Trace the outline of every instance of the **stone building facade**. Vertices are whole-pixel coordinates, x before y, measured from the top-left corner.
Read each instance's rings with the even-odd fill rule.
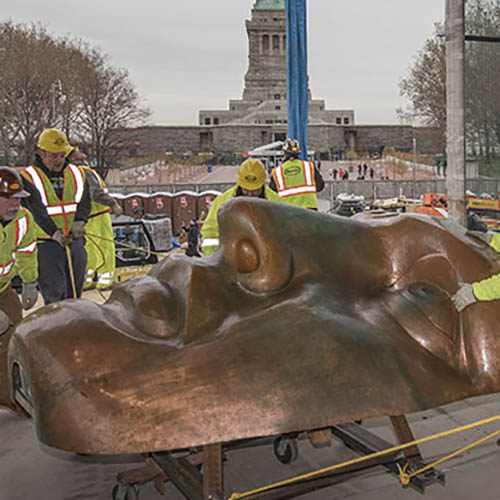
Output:
[[[203,110],[199,112],[199,125],[187,126],[148,126],[114,130],[113,140],[120,156],[156,156],[170,152],[178,154],[192,154],[211,152],[219,156],[248,151],[269,143],[285,139],[287,131],[286,113],[286,49],[284,0],[255,0],[251,13],[251,19],[245,22],[248,36],[248,68],[244,78],[245,83],[242,99],[229,101],[229,110]],[[352,150],[358,153],[372,153],[380,151],[383,147],[410,151],[415,147],[421,154],[438,154],[445,150],[444,142],[438,131],[430,128],[398,125],[360,125],[355,123],[353,110],[327,110],[324,101],[312,99],[309,89],[309,108],[308,149],[316,152],[316,157],[324,160],[345,158],[348,151]]]
[[[199,112],[199,125],[250,124],[287,124],[286,47],[286,25],[284,0],[256,0],[251,13],[251,19],[246,21],[246,28],[248,39],[248,68],[244,78],[245,82],[242,99],[238,100],[229,100],[229,110],[203,110]],[[325,124],[354,125],[354,110],[326,110],[325,100],[313,100],[308,87],[309,103],[309,124]]]

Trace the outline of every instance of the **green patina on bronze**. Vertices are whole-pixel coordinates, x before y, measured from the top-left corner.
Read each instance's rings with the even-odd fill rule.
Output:
[[[285,8],[285,0],[256,0],[255,5],[254,3],[253,9],[262,10],[284,10]]]

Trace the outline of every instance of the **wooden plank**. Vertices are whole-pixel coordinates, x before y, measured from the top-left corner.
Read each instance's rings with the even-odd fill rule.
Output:
[[[175,459],[166,453],[153,453],[152,456],[156,462],[180,492],[189,500],[203,500],[203,485],[201,473],[185,458]]]
[[[222,500],[224,496],[223,479],[222,446],[219,442],[215,444],[205,445],[203,448],[203,496],[205,500]]]

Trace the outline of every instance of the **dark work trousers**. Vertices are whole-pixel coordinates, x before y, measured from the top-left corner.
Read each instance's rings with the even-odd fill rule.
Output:
[[[53,240],[43,240],[38,242],[38,265],[39,275],[38,282],[45,304],[49,304],[61,300],[69,298],[74,298],[73,293],[70,273],[67,260],[66,249]],[[85,250],[85,238],[79,238],[72,243],[70,247],[71,257],[77,295],[77,298],[81,297],[85,275],[87,259],[87,254]]]
[[[22,306],[17,294],[10,286],[0,294],[0,309],[5,312],[11,321],[11,325],[5,333],[0,335],[0,406],[6,407],[14,410],[15,407],[10,400],[9,395],[7,352],[8,344],[17,323],[21,322],[22,316]]]

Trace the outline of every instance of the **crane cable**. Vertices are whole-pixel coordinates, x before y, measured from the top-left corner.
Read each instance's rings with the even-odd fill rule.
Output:
[[[77,298],[76,286],[72,261],[70,247],[67,243],[65,247],[68,264],[69,271],[71,284],[72,286],[73,298]]]
[[[86,233],[86,239],[87,237],[92,244],[96,247],[99,252],[101,256],[101,262],[96,268],[92,277],[92,282],[97,274],[98,277],[98,271],[106,264],[106,260],[104,252],[95,240],[90,234]],[[105,301],[108,299],[100,289],[96,287],[96,290],[99,294],[101,298]],[[84,279],[87,279],[87,275],[86,278]]]
[[[98,238],[105,241],[112,242],[116,245],[122,246],[131,249],[140,251],[146,253],[162,257],[167,257],[168,255],[164,253],[151,250],[136,246],[121,242],[116,241],[113,239],[102,236],[96,234],[86,233],[86,235],[91,237]]]
[[[126,243],[118,242],[113,239],[107,238],[96,234],[86,233],[85,236],[96,245],[100,252],[103,258],[103,262],[98,267],[96,271],[104,265],[104,254],[97,244],[92,238],[98,238],[105,241],[111,242],[117,245],[150,254],[162,257],[169,257],[164,253],[158,252],[144,248],[132,245]],[[70,249],[69,245],[65,246],[70,276],[71,286],[72,284],[73,297],[77,299],[76,286],[73,267],[72,262]],[[103,299],[103,301],[107,299],[103,293],[98,290],[99,293]]]

